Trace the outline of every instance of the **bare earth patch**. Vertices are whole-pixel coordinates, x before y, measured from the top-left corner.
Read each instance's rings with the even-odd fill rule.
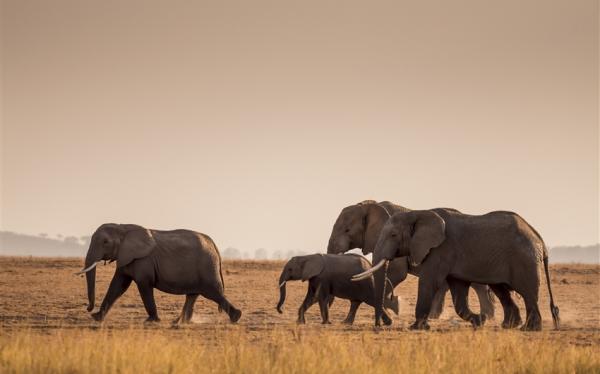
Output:
[[[137,343],[151,340],[178,350],[184,349],[201,355],[216,348],[224,360],[234,360],[229,367],[215,363],[211,366],[199,365],[192,359],[181,371],[246,371],[253,367],[285,372],[279,365],[298,361],[293,372],[314,372],[317,366],[304,365],[293,357],[303,355],[322,344],[344,356],[348,363],[332,366],[328,370],[338,371],[364,368],[360,363],[348,364],[362,355],[382,355],[390,360],[390,365],[378,368],[383,371],[402,368],[414,371],[417,367],[400,364],[399,360],[429,349],[432,344],[436,346],[436,357],[423,353],[421,367],[433,371],[453,371],[450,366],[482,372],[491,370],[544,371],[554,368],[558,371],[575,371],[575,364],[583,371],[600,370],[600,265],[551,265],[552,284],[556,300],[561,312],[562,326],[560,331],[553,330],[545,284],[540,289],[540,306],[544,323],[544,331],[540,333],[526,333],[501,330],[502,313],[500,304],[496,301],[497,315],[477,332],[455,315],[449,295],[441,319],[431,321],[432,332],[411,332],[407,327],[412,323],[416,298],[416,278],[411,276],[395,290],[401,297],[401,312],[390,328],[373,329],[373,309],[363,305],[359,310],[355,324],[351,326],[341,325],[349,306],[348,301],[336,299],[330,313],[333,325],[321,326],[317,305],[309,310],[305,327],[295,325],[297,310],[306,292],[306,283],[290,282],[283,315],[274,310],[278,299],[277,281],[283,261],[224,261],[223,268],[227,297],[244,312],[238,324],[230,324],[225,314],[218,313],[216,304],[201,298],[196,303],[193,324],[175,328],[170,325],[183,307],[184,297],[155,291],[161,323],[148,326],[143,324],[146,314],[134,283],[115,305],[102,324],[93,321],[86,311],[87,300],[85,278],[72,275],[82,267],[82,259],[53,259],[0,257],[0,369],[4,372],[34,371],[49,372],[59,370],[109,372],[119,367],[122,372],[134,372],[141,369],[161,372],[164,367],[130,366],[120,361],[122,365],[90,367],[83,363],[46,360],[34,367],[25,365],[31,361],[19,362],[14,354],[9,357],[7,352],[23,352],[32,347],[25,344],[49,346],[59,350],[81,340],[81,355],[94,355],[94,339],[135,339]],[[114,264],[98,267],[96,305],[100,305],[114,271]],[[529,349],[554,355],[537,360],[518,356]],[[478,355],[497,362],[479,366],[468,357],[474,349]],[[228,350],[227,345],[239,345],[236,349],[254,353],[248,357]],[[296,343],[297,352],[282,348],[285,342]],[[252,361],[252,357],[262,357],[270,366]],[[478,308],[473,292],[470,301],[474,310]],[[369,345],[365,353],[352,347]],[[516,297],[517,302],[525,316],[523,301]],[[455,362],[451,350],[463,358]],[[503,357],[510,350],[513,357]],[[89,352],[85,350],[85,344],[90,344]],[[510,366],[511,358],[517,366]]]

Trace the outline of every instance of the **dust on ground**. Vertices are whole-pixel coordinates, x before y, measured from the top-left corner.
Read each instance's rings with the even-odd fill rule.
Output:
[[[219,331],[241,329],[260,340],[261,331],[284,327],[297,331],[295,324],[297,310],[305,295],[307,283],[288,281],[288,292],[283,314],[278,314],[275,308],[279,295],[277,282],[283,261],[223,261],[223,271],[227,298],[244,313],[237,326],[230,324],[226,315],[218,312],[216,304],[200,297],[195,306],[193,324],[173,329],[171,323],[179,315],[185,299],[184,295],[172,295],[154,290],[161,323],[148,326],[143,323],[147,316],[134,282],[122,298],[117,301],[102,324],[93,321],[86,310],[87,302],[85,277],[73,275],[82,268],[83,261],[79,259],[0,257],[0,330],[7,332],[23,329],[34,329],[43,332],[54,333],[62,329],[165,329],[176,335],[182,331],[202,336],[206,342],[213,340]],[[543,319],[544,333],[522,333],[525,339],[556,339],[576,345],[600,345],[600,265],[559,264],[551,266],[551,279],[555,299],[560,309],[562,324],[559,332],[553,329],[545,278],[540,288],[540,307]],[[341,324],[349,308],[349,301],[336,299],[330,311],[331,325],[322,326],[318,305],[314,305],[306,314],[307,325],[299,327],[305,332],[343,334],[354,340],[362,332],[374,332],[379,339],[418,338],[423,333],[409,331],[408,327],[413,321],[416,298],[417,278],[411,276],[394,290],[401,298],[400,316],[394,316],[394,326],[377,330],[373,330],[373,309],[364,304],[360,307],[354,326]],[[459,330],[470,330],[471,326],[455,314],[449,293],[440,319],[429,321],[433,331],[424,333],[449,333]],[[97,266],[96,311],[101,302],[115,269],[114,263],[106,266]],[[496,300],[496,318],[486,322],[485,330],[501,333],[502,311],[500,303]],[[477,311],[478,305],[475,295],[471,291],[470,306]],[[518,296],[514,296],[524,319],[525,313],[523,302]]]

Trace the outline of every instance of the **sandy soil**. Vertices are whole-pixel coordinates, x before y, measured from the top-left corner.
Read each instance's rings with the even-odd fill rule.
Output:
[[[0,257],[0,330],[7,332],[25,328],[51,332],[58,329],[95,328],[121,329],[126,328],[145,328],[179,330],[171,327],[171,323],[180,313],[185,297],[155,291],[161,324],[148,327],[143,324],[146,314],[136,288],[135,284],[119,299],[102,324],[93,321],[86,311],[86,293],[85,278],[73,274],[83,266],[81,259],[56,259]],[[243,315],[237,326],[230,325],[225,314],[219,314],[215,304],[203,298],[198,299],[192,325],[183,328],[200,334],[209,341],[216,331],[224,329],[244,329],[260,338],[261,331],[295,324],[298,308],[306,292],[306,283],[288,282],[288,296],[283,314],[278,314],[275,308],[278,298],[277,281],[283,262],[273,261],[224,261],[223,268],[227,296],[233,304],[242,309]],[[600,345],[600,265],[561,265],[551,266],[552,287],[561,312],[562,326],[560,331],[553,330],[545,281],[540,293],[540,306],[544,323],[544,333],[523,333],[528,338],[551,338],[577,345]],[[341,325],[349,306],[346,300],[336,299],[330,312],[333,325],[321,326],[317,304],[308,311],[306,329],[352,335],[359,331],[373,331],[373,310],[365,305],[360,307],[354,326]],[[402,298],[400,315],[396,317],[392,327],[381,330],[381,338],[393,339],[398,336],[417,337],[421,334],[407,330],[412,322],[416,297],[416,277],[410,277],[395,290]],[[444,312],[439,320],[431,321],[432,331],[441,333],[471,329],[470,325],[459,319],[454,312],[449,294]],[[97,307],[101,302],[115,268],[114,263],[106,266],[98,266],[97,279]],[[496,318],[486,323],[485,330],[501,332],[502,313],[500,303],[496,302],[497,311]],[[475,311],[478,305],[472,291],[471,304]],[[516,297],[524,318],[525,313],[521,299]]]

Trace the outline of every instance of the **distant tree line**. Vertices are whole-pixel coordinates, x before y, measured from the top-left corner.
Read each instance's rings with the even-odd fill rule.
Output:
[[[48,234],[42,233],[36,236],[4,231],[0,231],[0,255],[11,256],[71,257],[84,257],[89,245],[91,236],[64,236],[59,234],[54,238],[50,238]],[[550,263],[600,263],[600,244],[586,246],[559,246],[550,248]],[[262,260],[267,259],[284,260],[296,256],[318,252],[306,250],[292,249],[283,250],[279,249],[273,250],[258,248],[252,251],[243,251],[233,247],[228,247],[220,251],[224,259],[249,259]]]

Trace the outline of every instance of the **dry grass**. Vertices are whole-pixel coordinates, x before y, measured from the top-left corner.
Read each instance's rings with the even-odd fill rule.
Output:
[[[213,345],[199,344],[200,337],[192,333],[181,333],[176,337],[161,330],[148,330],[112,331],[104,328],[97,331],[83,330],[63,330],[48,335],[28,330],[1,336],[0,341],[0,371],[4,373],[61,373],[70,372],[113,373],[261,373],[368,372],[389,373],[408,372],[412,373],[519,372],[559,373],[572,372],[600,372],[600,356],[596,347],[581,347],[555,341],[548,336],[524,341],[520,333],[510,332],[461,331],[450,333],[420,333],[385,341],[378,340],[373,332],[357,332],[355,339],[347,340],[344,336],[306,332],[301,328],[291,327],[277,329],[264,333],[258,341],[240,329],[217,333],[218,343]]]
[[[558,265],[551,268],[555,296],[561,309],[563,328],[559,331],[552,330],[545,291],[542,287],[540,304],[544,320],[544,332],[528,333],[501,330],[501,315],[476,332],[456,317],[448,298],[442,319],[431,322],[432,332],[414,332],[406,330],[413,318],[416,283],[412,276],[395,291],[403,297],[401,313],[391,328],[373,330],[372,310],[361,306],[354,327],[340,324],[348,308],[347,301],[337,300],[332,307],[332,326],[319,325],[318,308],[310,309],[305,326],[295,326],[296,310],[304,296],[306,284],[290,283],[285,313],[279,316],[274,308],[277,298],[277,279],[281,264],[277,262],[236,261],[223,264],[228,298],[245,312],[239,324],[231,325],[224,314],[218,314],[215,304],[198,300],[193,324],[174,329],[168,322],[178,316],[184,297],[157,292],[157,303],[163,323],[144,327],[145,312],[134,286],[117,303],[103,324],[94,323],[86,312],[85,280],[72,275],[81,265],[81,260],[67,259],[0,258],[0,373],[107,372],[131,373],[244,372],[298,373],[303,372],[450,372],[600,372],[600,267],[588,265]],[[107,266],[99,268],[97,291],[99,304],[115,268]]]

